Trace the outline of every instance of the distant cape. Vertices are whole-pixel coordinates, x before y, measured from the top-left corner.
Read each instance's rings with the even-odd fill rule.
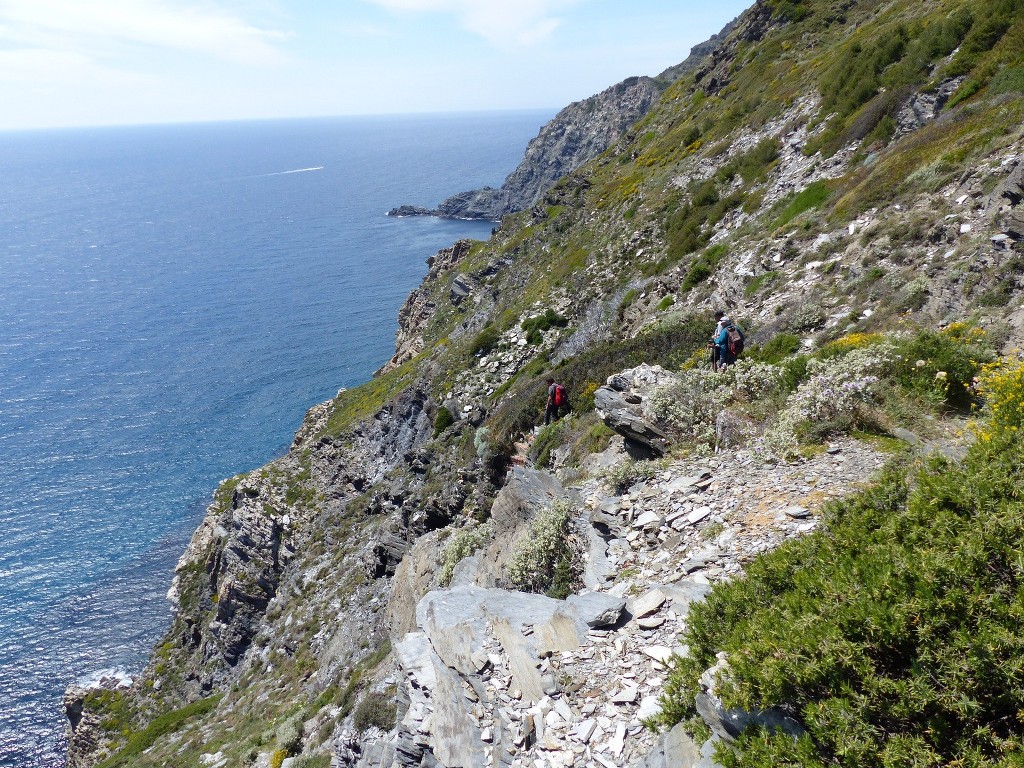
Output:
[[[499,220],[505,215],[528,209],[539,202],[543,196],[559,179],[600,155],[647,113],[669,85],[697,68],[705,57],[716,47],[735,24],[735,19],[710,39],[693,47],[685,61],[666,70],[656,77],[636,76],[628,78],[587,99],[570,104],[549,121],[528,144],[521,162],[499,188],[485,187],[452,195],[433,209],[418,206],[402,205],[389,210],[388,216],[433,216],[452,219]]]

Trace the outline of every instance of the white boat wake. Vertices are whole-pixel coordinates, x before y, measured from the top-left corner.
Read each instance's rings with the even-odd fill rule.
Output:
[[[290,170],[287,171],[270,173],[261,175],[262,177],[300,173],[323,170],[324,166],[316,166],[318,167],[313,167]]]

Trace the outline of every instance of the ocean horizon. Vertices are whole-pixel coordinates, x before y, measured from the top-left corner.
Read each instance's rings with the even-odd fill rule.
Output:
[[[307,409],[369,378],[393,353],[398,307],[425,274],[427,257],[463,237],[487,239],[494,223],[384,216],[400,203],[432,207],[451,194],[487,185],[499,186],[552,111],[371,116],[0,132],[0,270],[0,514],[5,534],[0,545],[0,697],[0,768],[64,765],[62,694],[67,684],[95,679],[107,669],[136,674],[171,619],[166,595],[175,563],[221,479],[258,467],[285,452]]]

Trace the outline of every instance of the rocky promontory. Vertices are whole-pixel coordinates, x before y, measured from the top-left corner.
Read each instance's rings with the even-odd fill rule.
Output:
[[[444,218],[498,220],[507,214],[524,210],[537,203],[546,191],[560,178],[601,154],[620,136],[648,111],[661,92],[658,81],[649,77],[632,77],[585,100],[571,104],[560,111],[528,144],[521,162],[498,189],[486,187],[453,195],[442,202],[434,209],[406,205],[397,207],[388,212],[389,216],[431,215]]]

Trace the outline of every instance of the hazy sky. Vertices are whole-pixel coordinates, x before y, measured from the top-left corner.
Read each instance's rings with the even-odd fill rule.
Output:
[[[355,0],[0,0],[0,129],[357,114],[539,108],[559,108],[636,74],[653,75],[684,59],[693,44],[709,38],[753,0]]]

